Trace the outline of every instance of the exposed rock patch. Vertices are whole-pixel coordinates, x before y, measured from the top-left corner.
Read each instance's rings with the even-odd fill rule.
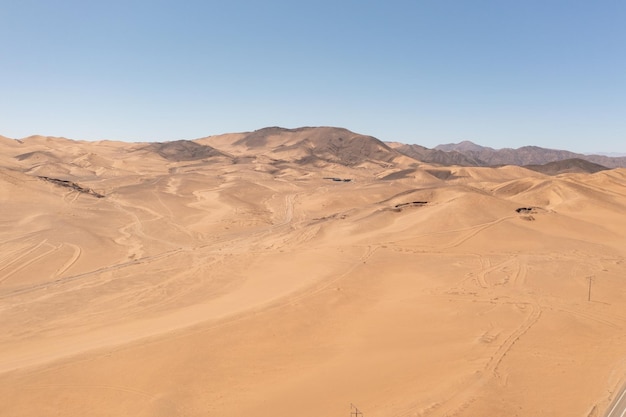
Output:
[[[58,179],[45,176],[37,177],[45,181],[50,182],[56,185],[64,187],[69,188],[80,193],[87,194],[91,195],[97,198],[104,198],[105,196],[89,188],[80,186],[79,184],[66,180]]]

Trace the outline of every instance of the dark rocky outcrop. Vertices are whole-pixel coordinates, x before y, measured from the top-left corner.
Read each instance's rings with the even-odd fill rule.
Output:
[[[58,179],[45,176],[39,176],[38,178],[56,185],[64,187],[71,189],[80,193],[91,195],[97,198],[104,198],[105,196],[89,188],[81,186],[74,182],[67,180]]]

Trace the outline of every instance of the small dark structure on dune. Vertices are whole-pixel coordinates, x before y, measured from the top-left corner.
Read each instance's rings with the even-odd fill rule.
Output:
[[[322,179],[331,180],[335,182],[350,182],[353,180],[349,178],[341,179],[343,178],[333,177],[325,177]]]

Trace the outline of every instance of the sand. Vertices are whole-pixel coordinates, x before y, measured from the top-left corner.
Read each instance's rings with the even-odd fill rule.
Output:
[[[350,416],[350,403],[356,404],[366,417],[438,416],[601,416],[626,378],[626,169],[550,176],[517,167],[466,168],[420,164],[369,142],[370,157],[363,159],[343,148],[344,161],[324,157],[342,138],[324,144],[323,153],[313,153],[317,136],[307,142],[306,132],[276,132],[259,140],[239,133],[197,140],[220,151],[219,155],[198,159],[165,157],[144,144],[72,141],[61,138],[33,137],[20,141],[0,137],[0,329],[0,416],[72,416]],[[46,181],[39,176],[63,179],[102,194],[104,198]],[[330,131],[315,131],[320,138]]]

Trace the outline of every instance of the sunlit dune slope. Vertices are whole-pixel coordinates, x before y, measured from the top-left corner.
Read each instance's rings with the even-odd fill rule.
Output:
[[[367,416],[601,416],[626,377],[626,170],[548,175],[518,167],[481,168],[428,165],[399,154],[374,138],[335,128],[272,129],[159,144],[73,141],[61,138],[33,137],[18,141],[0,137],[0,324],[0,415],[38,417],[48,415],[79,416],[347,416],[353,403]]]

